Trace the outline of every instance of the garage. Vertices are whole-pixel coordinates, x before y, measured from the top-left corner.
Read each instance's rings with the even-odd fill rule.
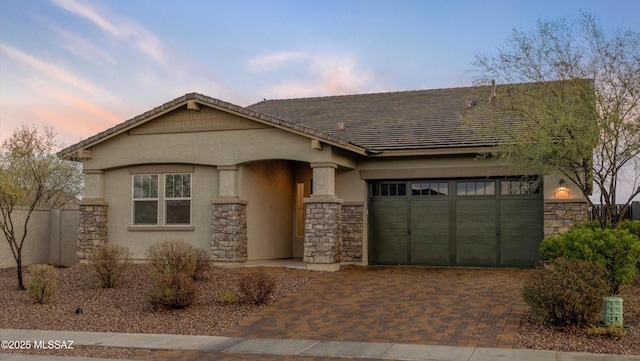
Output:
[[[538,247],[543,237],[544,214],[543,209],[542,185],[538,178],[498,178],[494,179],[408,180],[370,182],[369,215],[369,233],[370,237],[369,264],[448,266],[512,267],[532,267],[539,258]]]

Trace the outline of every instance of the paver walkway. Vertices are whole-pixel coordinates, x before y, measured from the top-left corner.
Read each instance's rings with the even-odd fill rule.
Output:
[[[368,267],[346,266],[343,270],[312,281],[301,289],[225,333],[223,336],[277,339],[303,339],[424,344],[474,347],[512,347],[522,314],[526,309],[520,290],[527,271],[514,269],[478,269],[406,267]]]

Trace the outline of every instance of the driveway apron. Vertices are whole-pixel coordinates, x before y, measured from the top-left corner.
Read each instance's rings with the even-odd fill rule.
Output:
[[[280,339],[305,339],[347,341],[407,343],[475,347],[494,347],[511,348],[526,306],[521,295],[521,287],[528,270],[506,269],[346,266],[339,272],[314,274],[307,285],[228,331],[223,336]],[[247,269],[247,271],[271,272],[268,269]]]

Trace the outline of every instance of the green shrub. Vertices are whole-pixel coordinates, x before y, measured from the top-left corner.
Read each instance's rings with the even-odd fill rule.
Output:
[[[169,239],[150,246],[147,252],[148,260],[151,271],[156,274],[170,273],[175,274],[181,273],[193,278],[196,270],[197,258],[194,249],[191,245],[180,239]]]
[[[593,228],[582,226],[572,228],[568,231],[557,236],[550,237],[542,241],[539,248],[540,253],[543,259],[550,260],[560,257],[570,259],[576,259],[592,261],[599,263],[607,270],[611,294],[617,294],[620,287],[632,283],[638,272],[636,265],[640,262],[640,239],[626,230]]]
[[[29,277],[27,281],[27,289],[29,298],[35,303],[43,304],[52,302],[54,298],[55,292],[56,282],[59,276],[58,270],[53,266],[45,264],[36,264],[28,266]]]
[[[604,267],[597,263],[589,261],[565,259],[559,258],[546,265],[537,268],[531,272],[525,282],[523,289],[523,296],[535,317],[540,321],[547,324],[559,326],[586,325],[595,323],[602,313],[602,297],[608,293],[608,284]]]
[[[577,229],[575,228],[586,229],[592,229],[590,230],[602,229],[602,227],[599,221],[593,220],[592,221],[588,221],[584,222],[574,225],[571,229]]]
[[[195,298],[196,292],[196,288],[193,280],[191,276],[181,272],[173,273],[169,271],[164,273],[155,275],[153,285],[147,297],[147,301],[156,308],[179,309],[189,307]]]
[[[220,303],[226,304],[233,303],[238,303],[240,300],[240,296],[235,292],[228,290],[225,289],[220,291],[216,293],[215,300]]]
[[[106,244],[93,250],[88,259],[91,266],[98,280],[100,287],[105,288],[111,288],[115,287],[121,277],[131,262],[131,256],[128,248],[115,244]]]
[[[627,231],[639,238],[640,238],[640,220],[625,220],[620,222],[617,226],[618,229]]]
[[[256,304],[262,304],[266,303],[270,295],[275,291],[276,286],[274,278],[266,273],[251,272],[240,277],[238,284],[238,288],[240,292],[248,302]]]

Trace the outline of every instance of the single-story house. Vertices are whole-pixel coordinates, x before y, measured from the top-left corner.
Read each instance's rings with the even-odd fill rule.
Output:
[[[405,265],[530,267],[539,259],[537,249],[541,240],[587,218],[587,204],[578,190],[554,174],[514,174],[512,168],[489,157],[477,157],[493,145],[462,120],[461,112],[502,92],[501,86],[456,88],[262,101],[246,108],[196,93],[186,94],[60,151],[61,158],[82,162],[85,179],[77,253],[80,258],[86,258],[91,249],[107,242],[128,246],[135,258],[142,259],[149,245],[165,239],[181,239],[210,252],[212,261],[234,263],[271,259],[302,258],[310,270],[337,270],[341,263]]]

